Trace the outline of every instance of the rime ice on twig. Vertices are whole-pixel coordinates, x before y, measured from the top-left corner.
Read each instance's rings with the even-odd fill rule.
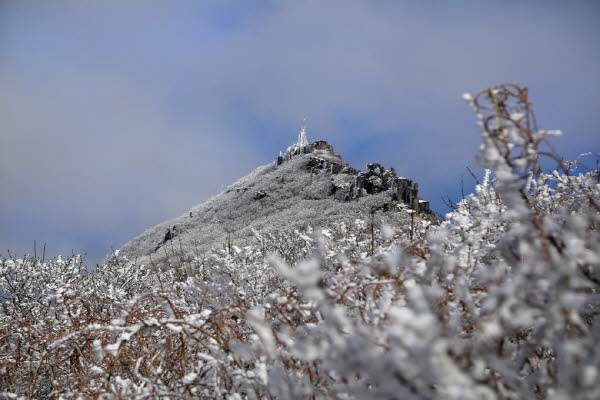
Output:
[[[599,399],[600,392],[600,186],[597,171],[577,171],[577,164],[549,173],[532,170],[540,156],[539,147],[526,145],[527,154],[502,152],[523,144],[520,135],[511,135],[497,125],[489,132],[484,130],[484,147],[499,145],[475,193],[464,197],[441,224],[421,219],[408,233],[406,216],[392,229],[379,220],[380,214],[342,215],[326,226],[312,226],[310,215],[304,228],[289,232],[253,232],[253,242],[232,251],[216,248],[210,257],[173,256],[168,266],[142,265],[115,253],[104,266],[88,274],[76,257],[46,261],[33,257],[0,259],[0,397],[15,398],[271,398],[360,399],[364,398],[441,399]],[[488,93],[499,97],[502,91],[493,87]],[[520,184],[525,166],[527,184]]]

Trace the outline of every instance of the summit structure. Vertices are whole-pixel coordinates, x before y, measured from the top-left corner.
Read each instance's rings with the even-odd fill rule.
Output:
[[[309,144],[308,141],[306,133],[306,119],[305,119],[302,126],[298,137],[297,146],[301,148],[306,146]]]

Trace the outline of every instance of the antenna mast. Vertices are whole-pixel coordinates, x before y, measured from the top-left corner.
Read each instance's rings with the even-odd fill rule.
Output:
[[[298,136],[298,140],[297,145],[298,147],[302,148],[308,145],[308,142],[306,134],[306,117],[304,117],[300,132]]]

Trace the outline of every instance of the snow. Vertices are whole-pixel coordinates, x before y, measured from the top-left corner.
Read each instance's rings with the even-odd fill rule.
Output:
[[[576,163],[550,173],[536,172],[534,162],[542,153],[524,138],[511,142],[511,147],[530,146],[517,163],[493,150],[495,138],[484,133],[481,162],[489,168],[475,192],[463,198],[442,222],[416,216],[412,241],[408,212],[377,213],[371,225],[370,207],[387,196],[374,196],[348,204],[322,193],[332,179],[327,173],[313,175],[306,171],[307,156],[301,155],[277,168],[261,167],[200,207],[191,222],[188,215],[147,231],[92,272],[79,267],[78,257],[48,260],[0,258],[0,398],[220,398],[243,399],[273,398],[521,399],[599,399],[600,331],[600,232],[600,188],[595,171],[579,170]],[[181,225],[181,248],[170,247],[164,259],[142,257],[166,226]],[[242,188],[269,191],[263,202],[254,200]],[[235,231],[233,253],[225,247],[224,228]]]
[[[188,385],[195,381],[199,374],[192,372],[184,376],[181,380],[184,385]]]
[[[233,245],[241,249],[248,245],[252,245],[268,232],[293,231],[306,226],[306,221],[310,221],[314,227],[324,227],[334,221],[349,221],[365,217],[365,210],[372,206],[379,207],[390,200],[391,194],[385,192],[375,195],[370,195],[348,203],[344,203],[344,195],[341,191],[336,195],[331,195],[332,176],[339,187],[347,180],[349,188],[351,176],[341,174],[333,176],[329,171],[312,172],[307,165],[311,157],[316,156],[323,157],[330,156],[317,153],[299,155],[277,167],[266,165],[261,167],[229,186],[226,190],[202,204],[192,208],[193,218],[189,218],[189,212],[151,228],[121,247],[119,255],[143,264],[163,264],[167,257],[166,253],[180,255],[182,249],[184,256],[192,258],[208,254],[214,249],[222,249],[227,241],[227,231],[233,232],[231,240]],[[163,240],[167,229],[177,225],[178,236],[169,244],[156,248]],[[260,191],[268,194],[262,200],[254,200],[254,194]],[[398,217],[396,224],[400,224],[403,217]]]

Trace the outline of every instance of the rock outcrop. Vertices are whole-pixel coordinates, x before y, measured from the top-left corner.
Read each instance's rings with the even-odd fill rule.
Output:
[[[376,163],[367,164],[365,171],[358,171],[347,164],[335,151],[334,147],[325,141],[319,140],[303,146],[292,146],[284,154],[280,154],[275,161],[275,165],[279,166],[299,155],[311,155],[307,165],[311,172],[326,170],[333,175],[343,174],[354,178],[349,180],[333,179],[333,187],[330,194],[334,195],[343,192],[343,200],[347,202],[369,195],[385,192],[390,192],[390,204],[383,209],[389,209],[396,203],[402,203],[417,213],[427,213],[432,214],[428,201],[424,200],[419,197],[418,183],[410,179],[398,176],[394,168],[386,170],[383,165]]]

